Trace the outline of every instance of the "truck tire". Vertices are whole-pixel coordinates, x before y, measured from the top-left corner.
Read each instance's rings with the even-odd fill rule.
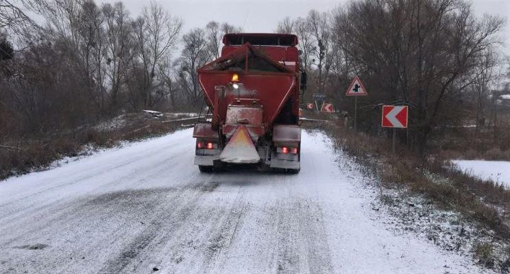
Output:
[[[288,169],[287,172],[289,174],[298,174],[300,171],[300,169]]]
[[[292,169],[276,168],[272,168],[271,170],[274,172],[278,173],[289,174],[298,174],[300,171],[300,169]]]
[[[214,169],[214,167],[212,166],[207,166],[199,165],[198,168],[199,166],[199,171],[202,173],[212,173]]]

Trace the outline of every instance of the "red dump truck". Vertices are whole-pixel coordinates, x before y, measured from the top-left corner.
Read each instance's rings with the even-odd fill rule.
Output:
[[[288,34],[244,34],[227,34],[223,38],[222,56],[198,69],[198,79],[206,101],[213,118],[197,123],[194,128],[193,137],[197,139],[194,164],[198,165],[201,172],[210,172],[227,166],[252,165],[262,168],[277,169],[292,173],[298,173],[300,169],[301,133],[299,122],[299,103],[300,91],[306,88],[306,73],[300,73],[298,43],[297,36]]]

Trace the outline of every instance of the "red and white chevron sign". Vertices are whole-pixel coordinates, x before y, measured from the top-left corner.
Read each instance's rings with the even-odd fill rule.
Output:
[[[384,105],[382,109],[382,127],[393,128],[408,128],[408,106],[402,106]]]
[[[333,105],[334,104],[328,103],[324,103],[322,106],[322,107],[321,111],[323,112],[330,113],[334,112]]]

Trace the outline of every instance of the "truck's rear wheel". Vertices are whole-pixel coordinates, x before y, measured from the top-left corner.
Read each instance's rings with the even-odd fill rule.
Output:
[[[199,171],[202,173],[212,173],[214,171],[214,167],[212,166],[207,166],[199,165],[198,168],[199,166]]]
[[[298,174],[300,171],[300,169],[287,169],[287,173],[290,174]]]
[[[272,168],[273,171],[278,173],[291,174],[298,174],[300,171],[300,169],[293,169],[277,168]]]

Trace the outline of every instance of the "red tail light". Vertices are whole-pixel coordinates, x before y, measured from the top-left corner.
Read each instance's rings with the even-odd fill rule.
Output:
[[[282,147],[282,153],[284,154],[288,154],[289,152],[289,148],[287,147]]]
[[[298,154],[298,148],[292,148],[292,154]]]
[[[213,149],[214,148],[213,143],[209,142],[208,144],[207,142],[207,149]]]
[[[204,143],[202,142],[197,142],[197,148],[199,149],[203,149],[204,147]]]

